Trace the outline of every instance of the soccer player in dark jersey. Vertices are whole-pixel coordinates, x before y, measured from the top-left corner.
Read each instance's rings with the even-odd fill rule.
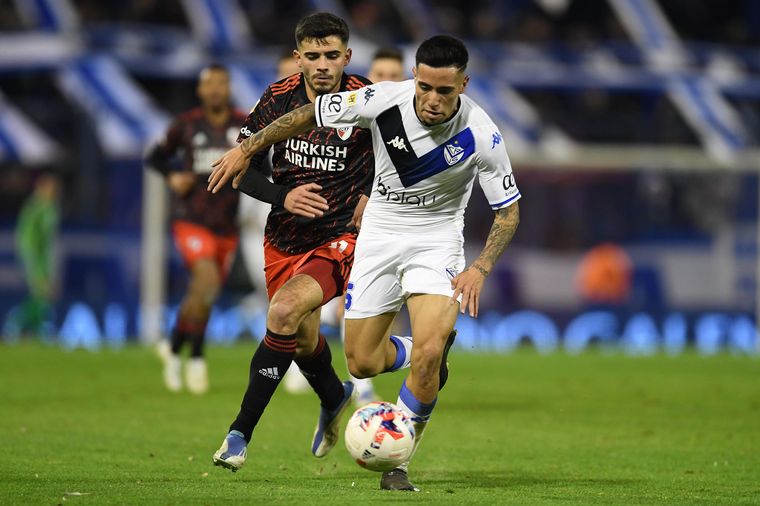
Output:
[[[160,142],[150,148],[146,154],[146,164],[164,174],[172,193],[171,216],[173,233],[176,245],[190,274],[190,280],[179,310],[169,349],[163,349],[161,354],[164,361],[164,379],[168,390],[177,391],[182,388],[180,351],[185,343],[190,344],[190,359],[185,366],[185,383],[190,392],[200,394],[208,390],[208,376],[204,357],[204,336],[210,312],[234,258],[239,233],[236,221],[239,193],[229,188],[213,196],[205,190],[205,181],[210,171],[210,164],[235,143],[240,124],[245,119],[245,113],[233,109],[230,103],[229,74],[223,66],[213,65],[201,70],[197,87],[197,94],[201,105],[178,116]]]
[[[361,195],[369,193],[374,161],[370,135],[367,130],[355,128],[344,129],[316,128],[274,145],[272,160],[272,184],[258,170],[267,154],[255,156],[238,187],[245,193],[273,204],[265,230],[265,271],[270,302],[267,317],[267,332],[251,361],[248,386],[239,411],[221,447],[213,456],[213,463],[235,471],[241,468],[247,458],[247,447],[255,427],[289,365],[294,359],[321,400],[321,411],[310,450],[317,458],[326,455],[336,443],[340,416],[349,403],[353,389],[351,382],[341,383],[332,367],[330,347],[319,334],[320,307],[328,301],[344,293],[352,263],[356,232],[353,222],[355,209]],[[357,89],[369,83],[365,78],[343,73],[352,52],[347,46],[349,31],[345,21],[330,13],[317,13],[304,17],[296,27],[296,56],[302,72],[279,81],[267,89],[241,129],[241,141],[292,110],[314,101],[318,95]]]

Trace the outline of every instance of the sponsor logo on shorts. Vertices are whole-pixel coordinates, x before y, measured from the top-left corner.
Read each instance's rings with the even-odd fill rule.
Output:
[[[246,137],[250,137],[252,135],[252,131],[246,126],[243,126],[240,130],[240,134]]]
[[[450,279],[454,279],[459,273],[457,269],[449,267],[448,266],[445,270],[447,275]]]

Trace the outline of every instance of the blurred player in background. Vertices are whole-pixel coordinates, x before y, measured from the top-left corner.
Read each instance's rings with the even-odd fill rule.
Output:
[[[367,76],[373,83],[378,83],[384,81],[393,81],[397,82],[407,79],[403,65],[403,55],[401,51],[394,47],[382,47],[377,50],[374,55]]]
[[[385,82],[355,91],[327,94],[283,117],[223,156],[209,179],[211,188],[216,188],[247,167],[249,159],[270,144],[314,127],[370,127],[375,145],[376,166],[374,188],[365,209],[354,264],[346,295],[346,354],[351,373],[361,378],[396,370],[409,361],[412,369],[402,386],[396,403],[411,417],[415,427],[415,450],[419,443],[438,399],[438,392],[448,380],[447,356],[455,336],[453,329],[459,311],[477,317],[482,284],[511,240],[519,222],[518,191],[501,133],[486,113],[463,93],[469,79],[465,72],[469,55],[462,41],[449,36],[435,36],[423,42],[417,49],[413,80],[397,83]],[[483,249],[473,263],[466,267],[463,246],[464,211],[476,176],[496,216]],[[408,480],[408,461],[381,477],[382,490],[419,490]],[[409,310],[414,341],[389,336],[394,318],[405,302]]]
[[[223,66],[213,65],[201,70],[196,92],[201,105],[178,116],[169,128],[164,138],[147,151],[146,165],[163,173],[172,192],[171,220],[175,243],[190,274],[190,280],[179,310],[170,343],[161,353],[164,363],[164,381],[170,391],[179,391],[183,386],[180,353],[186,342],[190,347],[190,357],[185,367],[185,385],[190,392],[200,394],[208,390],[208,376],[204,353],[205,332],[209,316],[233,261],[239,234],[237,220],[239,194],[231,188],[212,196],[204,188],[211,164],[222,153],[234,145],[245,114],[231,108],[229,74]]]
[[[333,369],[330,348],[319,332],[321,306],[344,293],[352,262],[356,231],[353,221],[355,209],[361,195],[369,192],[373,167],[372,142],[368,130],[356,128],[337,129],[323,128],[309,131],[274,145],[272,160],[272,183],[260,172],[268,151],[260,152],[246,167],[250,167],[239,187],[245,193],[272,204],[265,232],[265,270],[270,303],[267,315],[267,333],[251,360],[248,385],[238,414],[220,448],[213,456],[213,463],[235,471],[244,465],[254,429],[291,362],[295,361],[321,400],[321,411],[310,449],[317,458],[326,455],[337,441],[340,416],[350,400],[354,388],[351,382],[341,383]],[[296,28],[296,58],[302,71],[269,86],[241,129],[241,142],[295,108],[310,103],[322,94],[357,89],[369,83],[365,78],[343,73],[352,56],[348,45],[349,31],[345,21],[330,13],[315,13],[300,20]]]
[[[46,327],[52,326],[53,321],[54,275],[55,260],[54,250],[59,220],[58,200],[59,196],[59,182],[54,175],[43,174],[36,181],[34,191],[24,204],[19,215],[16,230],[16,241],[17,253],[23,265],[29,293],[28,297],[13,316],[12,325],[14,332],[25,333],[38,336],[48,334]]]

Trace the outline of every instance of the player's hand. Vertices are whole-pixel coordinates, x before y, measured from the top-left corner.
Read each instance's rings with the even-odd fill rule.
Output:
[[[208,179],[209,184],[207,189],[213,193],[217,193],[230,179],[234,177],[232,185],[237,190],[239,183],[249,166],[249,158],[243,152],[239,145],[227,151],[227,152],[212,164],[213,169]]]
[[[321,186],[315,183],[308,183],[291,189],[286,196],[284,203],[284,207],[293,214],[310,218],[321,217],[329,208],[327,200],[316,192],[322,190]]]
[[[168,184],[171,190],[181,197],[185,196],[192,188],[195,184],[196,180],[195,174],[191,172],[171,172],[168,176]]]
[[[477,269],[471,266],[452,279],[451,286],[454,292],[448,304],[454,304],[461,293],[462,301],[460,307],[460,311],[463,315],[469,309],[470,316],[476,318],[478,315],[480,294],[485,280],[485,274]]]
[[[355,209],[352,217],[351,224],[356,228],[357,232],[360,230],[363,216],[364,210],[369,199],[369,197],[365,195],[361,195]]]

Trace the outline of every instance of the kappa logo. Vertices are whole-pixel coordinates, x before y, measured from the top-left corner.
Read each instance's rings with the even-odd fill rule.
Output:
[[[403,150],[404,151],[409,152],[405,144],[405,140],[399,136],[396,136],[385,144],[390,145],[399,150]]]
[[[268,378],[273,379],[280,379],[280,377],[279,372],[277,367],[274,367],[270,368],[263,368],[258,371],[258,373]]]
[[[464,148],[457,146],[455,141],[455,144],[446,144],[444,151],[444,157],[448,165],[451,166],[459,162],[462,158],[464,154]]]
[[[366,105],[369,101],[374,95],[375,94],[375,90],[370,87],[366,87],[364,93],[364,104]]]
[[[353,129],[353,127],[342,127],[336,129],[337,131],[338,136],[341,140],[345,141],[349,139],[352,133]]]
[[[492,148],[490,149],[493,149],[502,142],[503,139],[501,134],[498,131],[492,134]]]

